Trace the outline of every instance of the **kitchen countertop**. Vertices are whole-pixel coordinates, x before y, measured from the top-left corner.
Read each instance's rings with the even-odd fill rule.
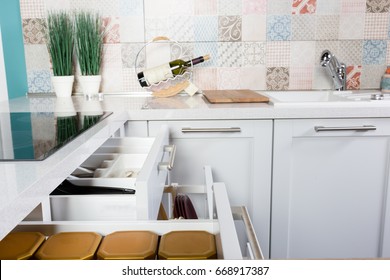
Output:
[[[74,110],[82,113],[100,111],[109,111],[114,113],[83,133],[44,161],[30,162],[0,162],[0,169],[1,184],[0,189],[0,240],[42,201],[48,203],[48,194],[95,150],[115,131],[127,120],[167,120],[244,119],[274,119],[297,118],[379,118],[390,117],[390,108],[386,107],[366,108],[362,107],[354,108],[349,107],[341,108],[277,108],[266,103],[212,104],[208,103],[200,93],[192,97],[185,95],[178,95],[174,97],[157,99],[145,94],[105,94],[103,102],[96,102],[85,101],[83,96],[73,96],[71,102],[58,99],[53,95],[38,94],[0,102],[0,112],[53,112],[59,114]]]

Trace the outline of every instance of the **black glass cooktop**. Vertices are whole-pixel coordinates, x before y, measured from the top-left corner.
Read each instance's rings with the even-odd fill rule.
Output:
[[[79,113],[73,113],[57,115],[53,112],[40,112],[28,113],[18,112],[16,113],[0,113],[0,161],[27,161],[42,160],[48,157],[91,127],[98,123],[112,113],[106,112],[100,115],[86,115]]]

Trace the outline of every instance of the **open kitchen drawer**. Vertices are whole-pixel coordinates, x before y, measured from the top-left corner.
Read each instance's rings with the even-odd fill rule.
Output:
[[[14,231],[38,231],[48,236],[60,232],[85,231],[94,231],[104,236],[115,231],[134,230],[148,230],[156,233],[162,235],[171,231],[184,230],[203,230],[211,233],[216,236],[216,242],[218,258],[223,259],[262,259],[263,256],[251,222],[245,207],[231,207],[228,198],[225,185],[222,183],[214,183],[212,177],[211,167],[205,167],[205,184],[194,186],[174,186],[177,192],[187,194],[190,198],[194,200],[198,214],[198,219],[140,220],[142,219],[123,221],[114,220],[100,221],[81,221],[77,220],[59,221],[26,221],[22,222],[16,227]],[[166,213],[169,215],[172,203],[169,193],[164,195]]]

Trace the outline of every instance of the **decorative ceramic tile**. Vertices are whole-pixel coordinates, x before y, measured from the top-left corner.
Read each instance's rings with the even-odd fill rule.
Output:
[[[265,42],[247,42],[243,43],[243,67],[257,66],[266,64],[265,63],[266,51],[266,46]]]
[[[245,15],[255,15],[253,14],[261,15],[265,15],[267,12],[267,0],[242,0],[242,14]]]
[[[194,56],[199,56],[206,55],[206,54],[210,55],[210,60],[206,61],[207,62],[202,63],[202,67],[216,67],[218,64],[218,49],[217,42],[195,42],[194,47]]]
[[[168,0],[167,4],[165,0],[161,2],[163,2],[170,6],[170,11],[169,16],[175,16],[177,17],[182,16],[180,17],[187,16],[193,16],[195,12],[194,11],[194,6],[196,5],[193,3],[199,0]]]
[[[145,52],[141,51],[144,45],[142,44],[122,44],[121,47],[121,53],[122,67],[125,68],[129,68],[134,69],[135,67],[136,61],[137,63],[137,67],[139,68],[143,68],[145,64]],[[138,59],[137,57],[138,54]]]
[[[193,72],[193,83],[199,88],[203,90],[210,90],[217,89],[217,68],[212,68],[209,67],[205,68],[195,68]]]
[[[81,10],[97,12],[101,13],[100,12],[98,3],[99,5],[99,0],[85,0],[81,1],[77,0],[69,0],[70,4],[70,8],[73,10]]]
[[[253,67],[249,67],[241,68],[240,75],[240,88],[243,89],[262,90],[266,90],[266,69],[268,69],[264,66],[255,66]]]
[[[319,40],[331,40],[338,39],[339,31],[339,18],[341,18],[337,15],[327,15],[325,16],[317,16],[316,27],[316,39]]]
[[[197,57],[202,55],[194,55],[194,43],[176,42],[178,43],[173,42],[171,45],[171,60],[177,59],[180,58],[187,60],[194,58],[195,56]],[[204,64],[200,64],[201,67]]]
[[[292,8],[291,7],[291,0],[275,0],[271,1],[267,1],[267,15],[290,15],[291,13]]]
[[[305,90],[312,89],[312,85],[313,81],[312,79],[313,73],[313,67],[290,67],[289,70],[289,90]]]
[[[318,0],[293,0],[292,5],[292,14],[312,14],[316,12],[316,1]]]
[[[341,13],[345,14],[348,13],[365,13],[366,9],[366,0],[342,0],[341,5]]]
[[[217,9],[217,4],[218,2],[214,0],[210,1],[211,0],[198,0],[194,1],[194,11],[195,15],[217,15],[218,7]]]
[[[103,26],[105,29],[104,43],[108,44],[111,43],[120,43],[120,28],[119,17],[105,17],[107,18],[103,18]]]
[[[342,40],[348,40],[355,39],[360,40],[364,38],[364,32],[365,14],[356,14],[350,13],[352,14],[345,14],[340,17],[339,39]]]
[[[361,80],[361,89],[372,89],[379,88],[380,84],[381,78],[386,69],[386,65],[363,65],[362,67]]]
[[[194,41],[194,18],[191,16],[187,16],[183,17],[170,17],[168,21],[168,31],[169,29],[168,37],[177,41]]]
[[[29,18],[22,20],[22,25],[24,41],[25,44],[44,44],[46,43],[45,34],[45,21],[44,19],[34,18],[27,19]]]
[[[217,68],[217,89],[234,89],[241,88],[240,85],[240,68],[231,68],[233,67],[227,68],[223,68],[219,67],[221,68]]]
[[[312,89],[316,89],[323,90],[329,89],[334,90],[334,85],[332,80],[330,77],[330,76],[325,68],[318,65],[313,68],[313,74]]]
[[[122,43],[127,42],[144,42],[145,40],[144,23],[144,18],[141,16],[130,16],[126,17],[120,17],[120,39]]]
[[[103,67],[101,72],[102,78],[101,86],[100,90],[103,92],[119,92],[123,90],[123,82],[122,78],[123,78],[122,68],[117,68]]]
[[[314,66],[319,66],[320,64],[320,59],[322,54],[324,50],[328,50],[337,56],[339,52],[339,41],[316,41],[315,54],[315,58],[316,62],[315,62]]]
[[[33,70],[27,72],[28,86],[28,91],[31,93],[37,93],[52,92],[51,75],[50,71],[48,70]]]
[[[367,0],[366,3],[366,11],[369,13],[386,13],[390,11],[390,1],[388,0]]]
[[[290,66],[290,53],[291,49],[290,45],[290,41],[283,41],[281,42],[267,42],[266,45],[266,63],[267,67],[286,67]]]
[[[290,54],[291,59],[290,62],[291,66],[298,67],[308,67],[314,65],[317,61],[318,63],[318,58],[315,57],[315,42],[313,41],[301,41],[295,42],[291,42],[291,56]]]
[[[290,40],[291,38],[291,16],[283,15],[280,16],[278,15],[274,16],[267,16],[267,40],[274,41]]]
[[[291,39],[296,41],[305,40],[313,40],[315,39],[316,29],[316,21],[317,17],[314,15],[308,14],[304,14],[306,15],[294,15],[291,17],[292,21],[292,25],[291,29],[292,29]]]
[[[355,40],[351,41],[340,41],[338,53],[336,54],[339,60],[347,65],[362,65],[363,59],[363,41],[359,40]]]
[[[216,16],[195,16],[194,21],[194,29],[195,41],[217,41],[218,39],[218,17]]]
[[[387,46],[386,61],[385,65],[386,63],[386,65],[390,65],[390,43],[388,43]]]
[[[242,43],[240,42],[219,42],[218,45],[218,67],[242,67],[243,53]]]
[[[145,89],[142,88],[139,83],[135,72],[133,68],[123,68],[122,71],[122,90],[125,92],[145,92]]]
[[[22,19],[31,18],[44,18],[45,14],[44,4],[44,0],[20,0],[20,7],[21,17]]]
[[[370,13],[366,13],[365,18],[364,39],[388,39],[388,35],[389,15],[384,13],[376,14]]]
[[[168,18],[145,18],[145,40],[148,42],[155,38],[159,36],[168,36],[167,34],[169,33],[168,26]]]
[[[49,70],[50,68],[50,59],[46,44],[30,44],[24,46],[26,63],[26,67],[28,71],[31,70]]]
[[[242,4],[241,0],[218,0],[218,14],[221,15],[241,15],[242,13]]]
[[[143,7],[144,9],[143,2],[145,1],[141,0],[119,0],[119,15],[122,16],[128,17],[129,16],[143,16]]]
[[[157,18],[175,16],[181,16],[194,15],[194,0],[166,0],[162,1],[150,0],[144,0],[144,12],[146,18]]]
[[[289,88],[289,69],[284,67],[270,67],[272,68],[267,68],[266,81],[267,90],[288,90]]]
[[[340,0],[317,0],[317,4],[316,13],[320,15],[337,15],[339,14],[341,9],[341,5]]]
[[[266,39],[266,16],[260,15],[245,15],[243,16],[242,17],[242,41],[265,41]]]
[[[99,12],[103,17],[118,17],[120,13],[119,12],[119,0],[98,0],[97,2],[97,6],[95,6]]]
[[[237,41],[241,41],[242,35],[242,20],[241,16],[220,16],[218,20],[218,37],[219,41],[227,41],[232,42]]]
[[[386,60],[387,46],[387,42],[382,40],[368,40],[363,42],[363,64],[370,65],[376,64],[377,65],[384,64]]]
[[[356,90],[360,89],[361,81],[360,82],[361,78],[362,66],[348,66],[346,70],[347,70],[347,89],[352,90]]]

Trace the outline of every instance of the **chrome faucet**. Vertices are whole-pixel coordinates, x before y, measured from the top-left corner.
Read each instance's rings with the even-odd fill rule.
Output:
[[[340,63],[336,57],[336,56],[332,54],[329,50],[325,50],[322,52],[320,64],[323,67],[327,68],[328,72],[332,78],[332,79],[334,83],[335,90],[342,91],[342,90],[346,90],[346,67],[344,63]]]

